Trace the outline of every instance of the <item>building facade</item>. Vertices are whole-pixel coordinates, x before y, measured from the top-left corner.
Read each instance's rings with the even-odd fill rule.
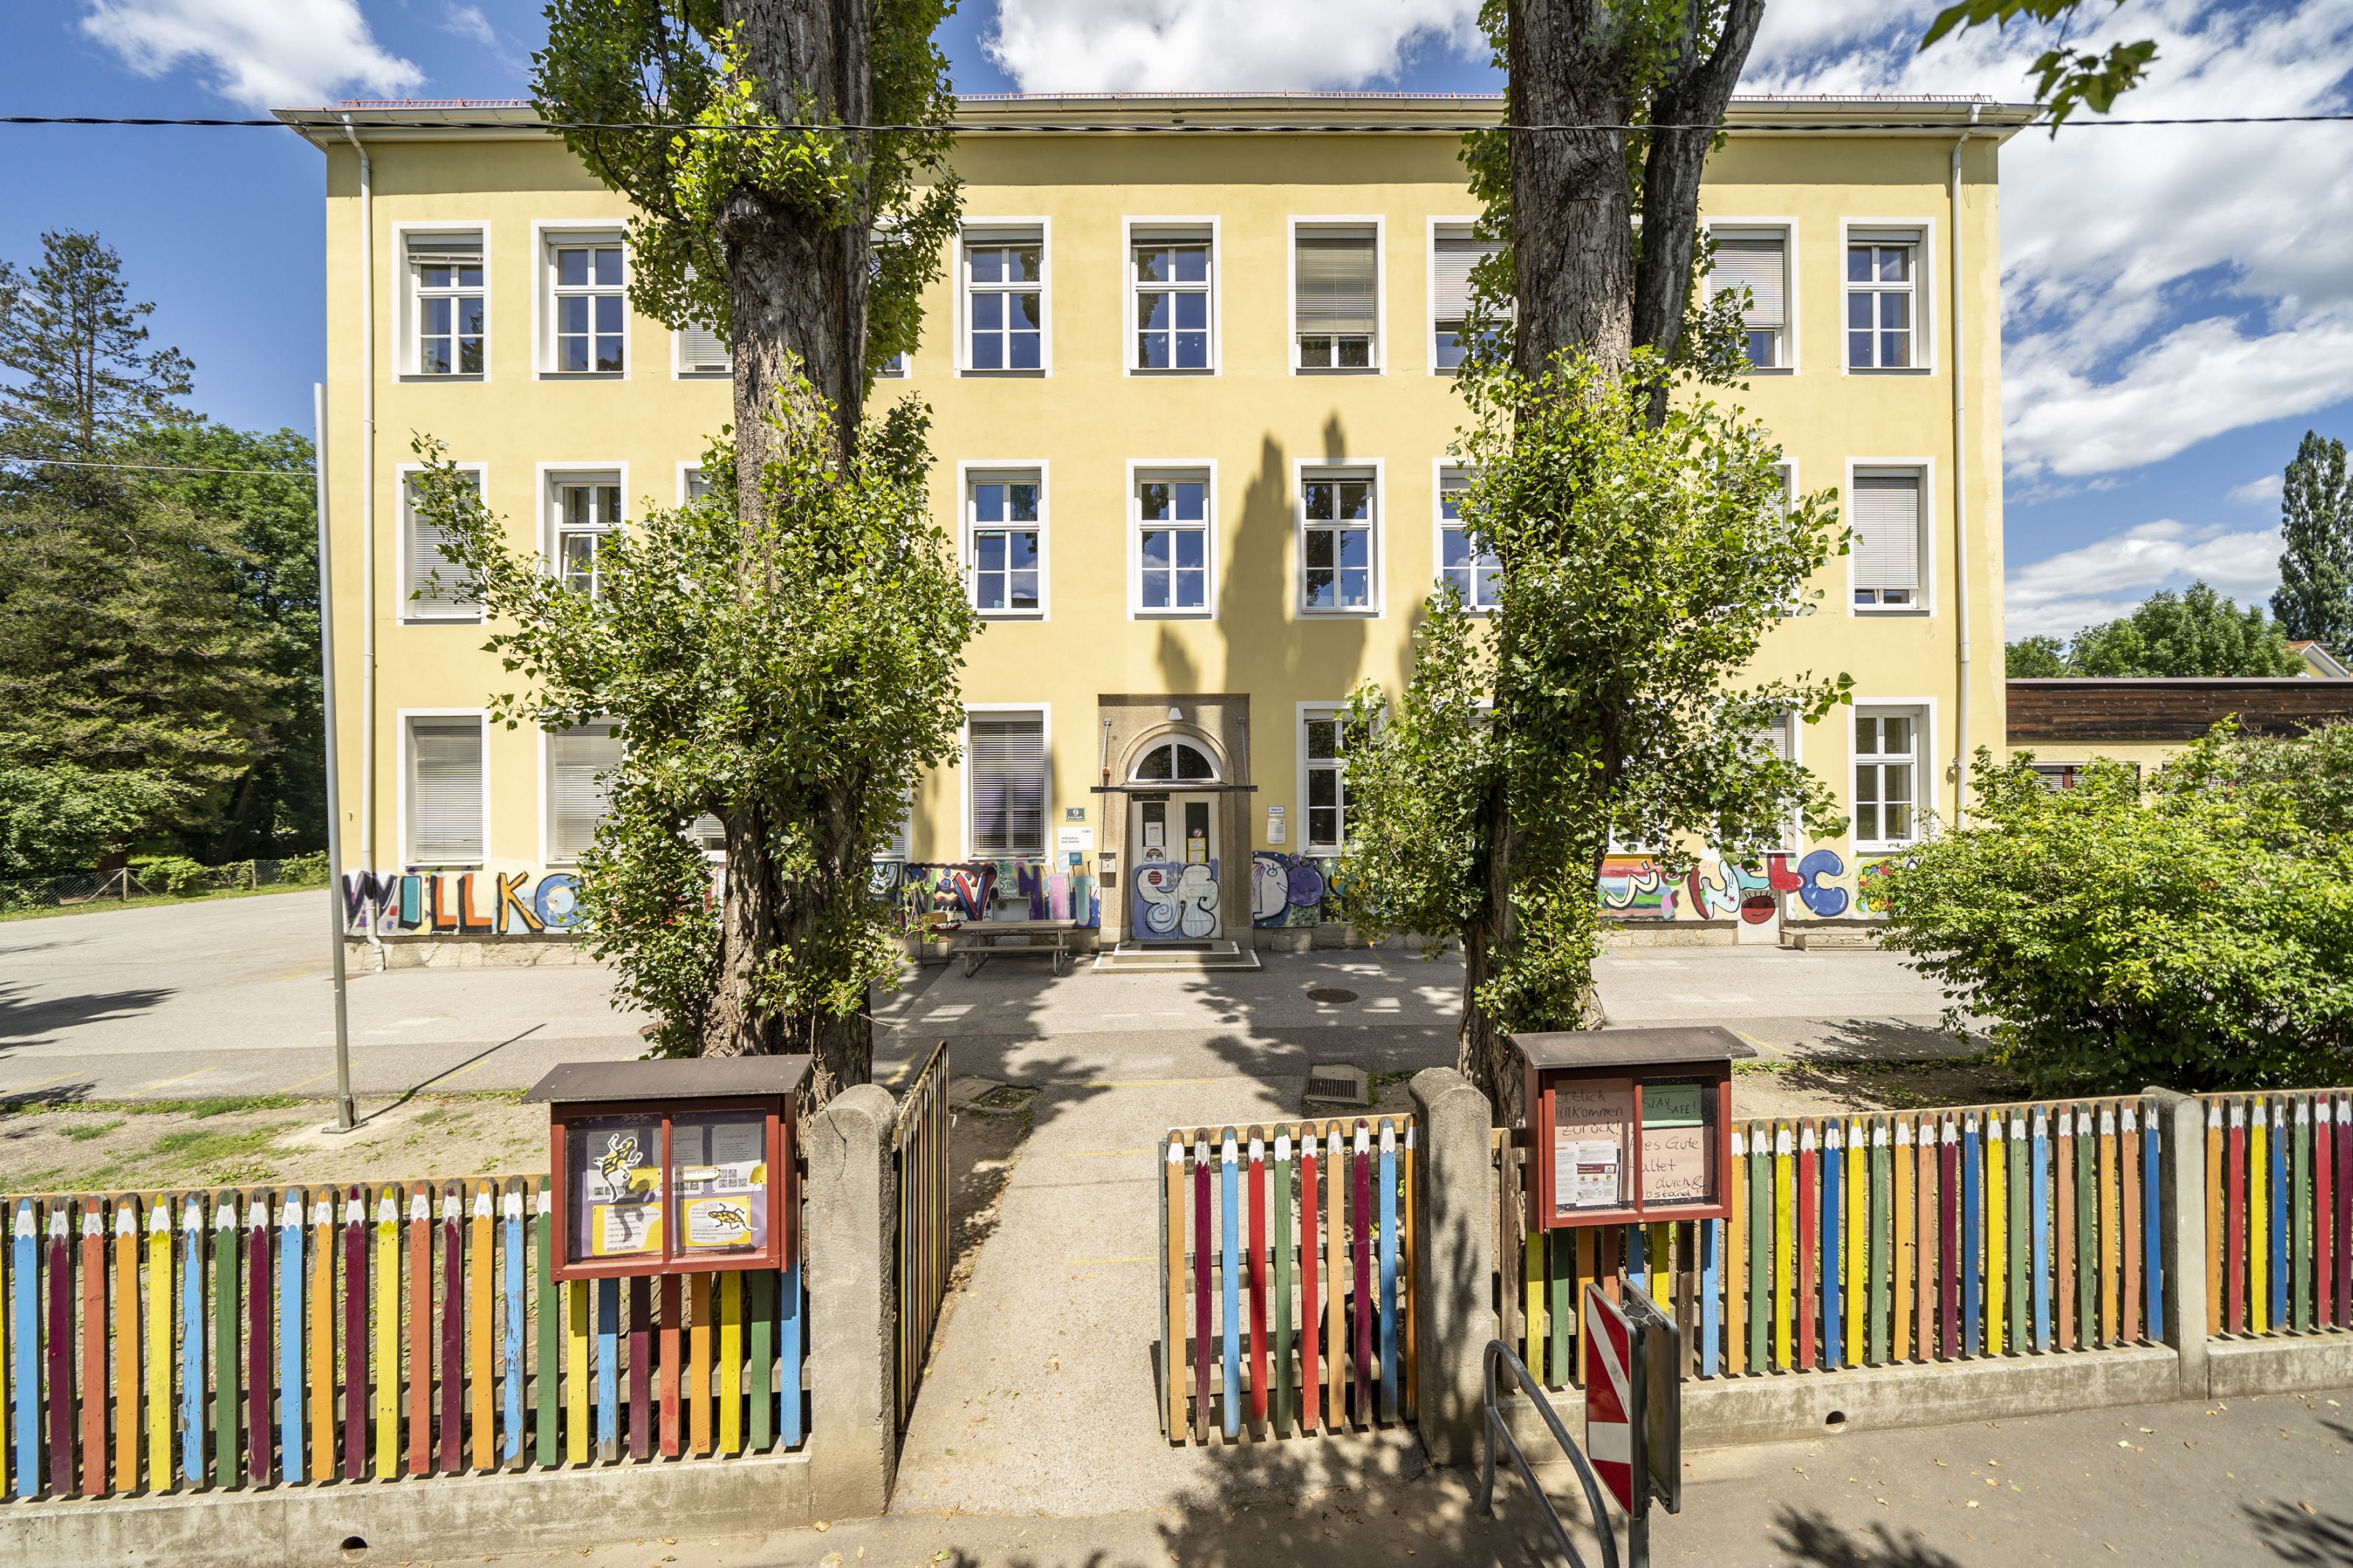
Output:
[[[986,625],[968,650],[965,759],[925,782],[876,884],[916,909],[1075,918],[1123,941],[1259,941],[1323,924],[1347,818],[1334,710],[1361,680],[1403,685],[1419,608],[1443,580],[1478,605],[1484,579],[1452,516],[1450,445],[1465,418],[1452,374],[1475,216],[1453,132],[1396,129],[1494,118],[1496,100],[1329,96],[971,100],[968,121],[1388,128],[1381,134],[1033,132],[964,139],[965,219],[927,305],[923,343],[875,395],[920,396],[934,408],[934,500]],[[591,576],[600,535],[691,492],[699,453],[730,414],[725,344],[635,315],[628,306],[627,210],[519,105],[448,104],[285,112],[326,155],[330,521],[335,576],[347,902],[383,932],[559,929],[617,741],[600,728],[553,735],[491,728],[483,710],[502,679],[476,607],[429,590],[438,543],[405,506],[413,434],[437,436],[554,571]],[[1997,149],[2022,115],[1975,100],[1741,100],[1702,192],[1721,282],[1749,287],[1753,379],[1743,401],[1776,431],[1799,490],[1837,489],[1855,545],[1821,572],[1820,607],[1771,635],[1758,672],[1852,672],[1856,706],[1779,738],[1850,803],[1850,834],[1669,884],[1640,856],[1611,862],[1599,893],[1613,916],[1742,930],[1867,913],[1869,866],[1959,807],[1957,757],[2003,736]]]

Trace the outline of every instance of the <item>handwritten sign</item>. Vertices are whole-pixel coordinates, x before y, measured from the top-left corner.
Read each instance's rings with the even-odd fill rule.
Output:
[[[1712,1197],[1704,1088],[1697,1083],[1644,1084],[1643,1089],[1641,1193],[1646,1203],[1706,1202]]]
[[[1619,1080],[1561,1084],[1553,1089],[1553,1190],[1556,1213],[1620,1207],[1628,1201],[1625,1186],[1633,1116],[1633,1097],[1630,1083]]]

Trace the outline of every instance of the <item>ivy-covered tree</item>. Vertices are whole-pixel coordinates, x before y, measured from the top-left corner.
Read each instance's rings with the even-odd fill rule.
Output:
[[[1707,396],[1741,370],[1740,300],[1694,300],[1699,180],[1711,134],[1622,127],[1713,125],[1723,116],[1762,12],[1757,0],[1695,5],[1493,0],[1482,15],[1509,79],[1508,121],[1565,129],[1487,132],[1468,139],[1464,155],[1499,254],[1475,270],[1470,362],[1460,381],[1473,421],[1457,447],[1472,475],[1461,512],[1475,546],[1500,563],[1494,614],[1475,622],[1451,594],[1432,602],[1406,689],[1394,705],[1377,684],[1353,694],[1346,722],[1351,829],[1345,907],[1362,931],[1462,942],[1467,976],[1457,1061],[1508,1121],[1520,1114],[1521,1078],[1510,1032],[1583,1027],[1592,1015],[1591,963],[1600,943],[1595,882],[1612,842],[1655,847],[1674,869],[1701,841],[1737,857],[1785,840],[1793,816],[1823,833],[1843,826],[1829,792],[1769,743],[1775,725],[1814,721],[1847,696],[1847,677],[1752,680],[1748,668],[1773,627],[1808,606],[1806,582],[1844,542],[1830,496],[1788,498],[1769,434]]]
[[[954,754],[931,722],[954,706],[955,668],[970,624],[951,564],[911,505],[925,423],[911,410],[870,421],[865,405],[874,371],[917,342],[921,289],[936,276],[960,198],[946,160],[952,104],[945,60],[932,37],[953,0],[550,0],[548,43],[534,58],[533,97],[549,120],[602,127],[563,132],[589,172],[632,202],[630,300],[670,327],[710,326],[733,345],[732,496],[687,514],[710,531],[694,563],[738,621],[796,646],[781,651],[733,635],[639,651],[673,666],[681,688],[721,704],[714,717],[635,710],[630,689],[605,693],[649,761],[669,758],[661,800],[701,801],[723,825],[727,862],[707,999],[670,1016],[668,1044],[718,1055],[807,1050],[818,1058],[812,1105],[868,1076],[872,1045],[864,987],[876,974],[869,929],[845,901],[923,764]],[[613,594],[612,616],[630,629],[671,603],[649,578]],[[705,724],[740,725],[717,750],[692,742]],[[604,918],[645,917],[657,901],[602,904]],[[590,694],[579,686],[551,690],[559,707]],[[641,813],[630,831],[654,835]]]
[[[2285,637],[2317,640],[2335,653],[2353,649],[2353,476],[2349,476],[2345,442],[2306,431],[2283,476],[2281,585],[2272,597],[2271,606]]]
[[[608,718],[617,723],[624,758],[607,782],[610,810],[578,869],[591,948],[614,963],[621,992],[657,1015],[659,1048],[674,1055],[795,1050],[813,1056],[812,1105],[870,1076],[869,986],[895,977],[900,961],[884,905],[869,895],[871,856],[887,841],[914,783],[955,757],[963,718],[957,686],[963,647],[976,624],[945,537],[928,517],[923,416],[905,403],[864,424],[848,459],[836,450],[833,412],[805,383],[787,390],[765,431],[766,467],[739,483],[737,449],[723,440],[703,459],[712,491],[678,509],[654,508],[600,545],[593,587],[548,574],[432,442],[419,441],[418,509],[448,531],[449,548],[496,627],[489,643],[518,683],[491,700],[505,723],[558,729]],[[734,941],[747,895],[733,846],[756,832],[756,870],[785,894],[748,947]],[[706,813],[729,825],[725,900],[712,907],[710,865],[681,830]],[[740,516],[734,498],[749,488],[760,497],[752,519]]]

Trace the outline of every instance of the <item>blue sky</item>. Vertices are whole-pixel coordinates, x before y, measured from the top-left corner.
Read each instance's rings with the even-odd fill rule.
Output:
[[[2015,139],[2003,154],[2006,542],[2011,634],[2071,631],[2198,574],[2244,600],[2275,585],[2277,475],[2305,428],[2353,437],[2353,124],[2315,126],[2084,131]],[[154,334],[194,356],[200,410],[238,426],[304,425],[322,359],[321,159],[290,133],[269,131],[0,128],[0,258],[33,261],[44,228],[92,228],[121,250],[137,297],[155,300]],[[6,112],[214,116],[349,96],[520,96],[543,23],[533,0],[54,0],[0,11],[0,56],[11,60]],[[945,39],[963,91],[1282,87],[1495,90],[1468,0],[968,0]],[[2216,5],[2198,0],[2131,0],[2088,34],[2158,37],[2156,79],[2124,106],[2134,116],[2343,110],[2352,106],[2353,0]],[[1775,0],[1744,85],[1755,90],[1971,91],[2018,98],[2041,35],[1973,36],[1922,57],[1913,49],[1934,0]]]

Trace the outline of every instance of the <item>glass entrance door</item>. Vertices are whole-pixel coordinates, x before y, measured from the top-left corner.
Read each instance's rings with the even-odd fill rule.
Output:
[[[1133,868],[1129,926],[1133,939],[1146,942],[1202,942],[1216,938],[1223,928],[1219,905],[1219,853],[1215,795],[1170,793],[1139,794],[1131,797],[1129,861]]]

